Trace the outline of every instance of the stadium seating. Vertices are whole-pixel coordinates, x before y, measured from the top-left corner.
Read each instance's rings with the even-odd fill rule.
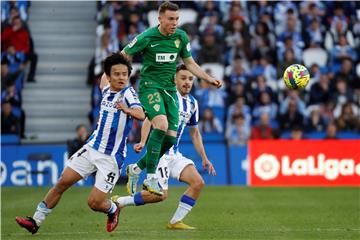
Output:
[[[321,67],[326,66],[328,60],[328,56],[326,51],[324,49],[320,48],[310,48],[303,51],[303,60],[306,67],[310,67],[314,64],[316,64],[320,66]]]
[[[218,63],[205,63],[201,65],[201,68],[205,70],[209,69],[213,75],[216,79],[223,79],[224,77],[225,69],[223,65]]]

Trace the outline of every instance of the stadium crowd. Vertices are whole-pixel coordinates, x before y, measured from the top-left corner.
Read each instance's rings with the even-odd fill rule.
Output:
[[[220,139],[225,139],[231,144],[244,144],[250,139],[289,138],[295,139],[312,138],[327,138],[331,139],[352,137],[360,133],[359,107],[360,101],[359,61],[360,39],[360,17],[356,11],[359,7],[358,2],[324,2],[314,1],[292,2],[287,1],[275,2],[260,1],[256,2],[218,2],[214,1],[194,2],[182,2],[177,2],[182,9],[193,9],[192,13],[197,15],[195,22],[189,22],[179,27],[186,31],[191,41],[193,57],[204,66],[211,66],[206,70],[213,74],[220,70],[224,72],[225,87],[219,92],[201,80],[196,81],[193,95],[199,100],[200,110],[200,129],[203,133],[218,134]],[[98,23],[95,56],[89,67],[88,83],[93,85],[92,98],[93,111],[90,115],[91,122],[96,125],[97,113],[100,102],[100,93],[97,86],[99,77],[102,72],[101,63],[108,53],[120,50],[150,25],[148,15],[158,7],[159,2],[127,1],[123,2],[103,1],[98,3],[97,19]],[[307,66],[311,75],[310,85],[302,91],[293,91],[286,89],[282,81],[282,75],[287,66],[297,63],[306,64],[306,57],[313,61]],[[139,71],[132,75],[130,82],[136,88],[139,81]],[[130,141],[138,140],[140,124],[138,122]],[[310,53],[315,50],[320,52],[322,57],[317,62]],[[134,63],[141,63],[141,57],[134,56]]]
[[[1,118],[1,134],[15,134],[23,138],[25,137],[25,112],[22,108],[22,98],[21,93],[25,79],[29,82],[35,82],[35,73],[37,61],[37,55],[34,51],[34,47],[30,31],[27,24],[30,2],[28,1],[2,1],[1,4],[1,87],[1,103],[2,107]]]

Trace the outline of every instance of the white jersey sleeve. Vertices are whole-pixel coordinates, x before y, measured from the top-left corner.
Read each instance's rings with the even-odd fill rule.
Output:
[[[140,102],[137,94],[135,90],[131,87],[129,87],[126,91],[124,95],[124,101],[129,108],[142,107],[141,103]]]

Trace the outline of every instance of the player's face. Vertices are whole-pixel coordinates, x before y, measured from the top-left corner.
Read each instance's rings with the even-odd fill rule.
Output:
[[[118,65],[113,65],[111,68],[110,77],[109,81],[111,89],[117,91],[121,90],[127,86],[128,84],[128,69],[126,65],[120,64],[116,64]]]
[[[166,10],[165,12],[159,15],[159,20],[161,29],[167,34],[170,34],[168,35],[175,33],[178,23],[179,18],[179,14],[178,11],[174,11]]]
[[[194,78],[191,72],[187,70],[181,70],[177,72],[176,76],[176,80],[175,80],[177,88],[181,95],[184,95],[189,94],[192,88],[193,84],[193,78]]]

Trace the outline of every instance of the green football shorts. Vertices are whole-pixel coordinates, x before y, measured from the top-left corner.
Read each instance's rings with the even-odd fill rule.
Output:
[[[170,91],[162,89],[152,88],[146,88],[146,89],[139,91],[139,99],[144,109],[149,120],[151,120],[155,117],[159,115],[166,115],[168,122],[168,130],[178,131],[178,118],[179,120],[178,111],[178,101],[176,91]]]

